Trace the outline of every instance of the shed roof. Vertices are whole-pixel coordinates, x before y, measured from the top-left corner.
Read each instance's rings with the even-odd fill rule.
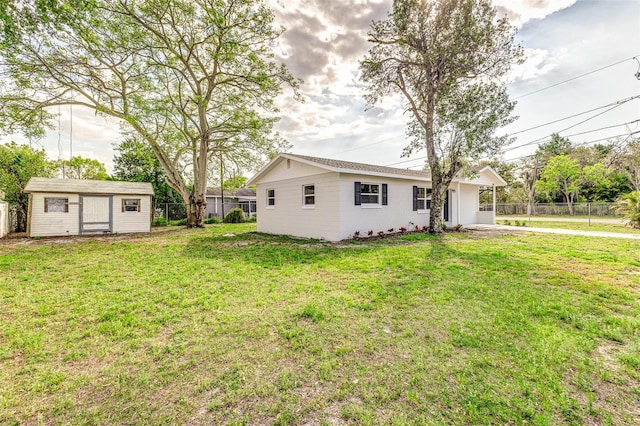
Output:
[[[95,180],[63,179],[34,177],[29,180],[23,192],[30,193],[41,192],[62,193],[101,194],[145,195],[154,195],[154,191],[151,183],[145,182],[131,182],[115,181]]]

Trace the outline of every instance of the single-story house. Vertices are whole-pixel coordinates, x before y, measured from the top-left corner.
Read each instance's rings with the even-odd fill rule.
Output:
[[[224,215],[234,208],[241,208],[246,216],[249,217],[256,214],[256,192],[250,188],[241,188],[236,191],[225,191],[224,196]],[[207,189],[206,197],[207,205],[205,214],[207,218],[222,216],[222,200],[220,188]]]
[[[151,183],[92,180],[64,179],[55,179],[34,177],[29,180],[24,191],[29,194],[27,233],[30,237],[45,236],[80,235],[102,233],[121,233],[150,232],[153,210],[152,199],[154,192]]]
[[[428,225],[431,201],[431,178],[428,172],[349,162],[284,153],[280,154],[249,180],[248,185],[257,185],[258,232],[337,241],[352,237],[357,230],[364,237],[370,230],[375,233],[403,227],[409,230]],[[459,224],[495,223],[495,187],[507,185],[505,181],[489,166],[479,169],[472,178],[456,177],[446,192],[443,215],[448,228]],[[479,192],[490,187],[493,191],[493,211],[480,211]]]

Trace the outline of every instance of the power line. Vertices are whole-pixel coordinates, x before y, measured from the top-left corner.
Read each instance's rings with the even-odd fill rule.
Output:
[[[573,118],[599,110],[605,108],[612,106],[618,106],[635,99],[640,98],[640,95],[636,95],[628,98],[624,98],[620,100],[598,107],[582,112],[575,114],[559,119],[538,125],[516,132],[510,134],[507,136],[512,136],[543,127]]]
[[[578,126],[582,124],[606,113],[622,105],[623,104],[617,104],[610,108],[573,125],[552,133],[560,134],[562,132]],[[507,147],[502,150],[503,153],[517,149],[534,144],[538,144],[544,140],[548,138],[548,136],[544,136],[533,141],[522,144],[517,146],[511,147]],[[631,124],[634,122],[626,123],[627,124]],[[638,120],[633,121],[637,122]]]
[[[637,54],[635,56],[628,58],[622,60],[605,66],[571,78],[537,90],[521,95],[512,99],[515,100],[523,98],[540,92],[578,79],[595,73],[609,68],[620,64],[629,60],[633,60]]]

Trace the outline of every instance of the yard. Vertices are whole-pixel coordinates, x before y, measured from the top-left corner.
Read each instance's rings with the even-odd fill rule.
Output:
[[[139,236],[0,244],[0,424],[538,424],[638,424],[640,420],[640,242],[540,234],[506,235],[451,233],[442,238],[419,233],[367,242],[326,243],[260,235],[249,225],[213,225],[203,230],[176,230]]]

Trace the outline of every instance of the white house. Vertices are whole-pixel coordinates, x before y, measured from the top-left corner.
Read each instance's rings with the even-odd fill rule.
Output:
[[[152,197],[154,193],[151,183],[39,178],[35,177],[30,179],[24,190],[29,196],[27,232],[30,237],[43,236],[82,235],[88,234],[150,232],[152,217]]]
[[[403,227],[411,229],[428,225],[431,199],[431,175],[426,172],[372,165],[290,154],[280,154],[248,181],[247,185],[257,185],[257,230],[261,232],[337,241],[349,238],[358,230],[363,237],[369,231],[377,232]],[[447,191],[443,215],[447,225],[484,223],[495,224],[495,187],[507,184],[490,166],[478,170],[473,178],[455,178]],[[493,190],[493,210],[480,212],[479,192],[488,188]]]

